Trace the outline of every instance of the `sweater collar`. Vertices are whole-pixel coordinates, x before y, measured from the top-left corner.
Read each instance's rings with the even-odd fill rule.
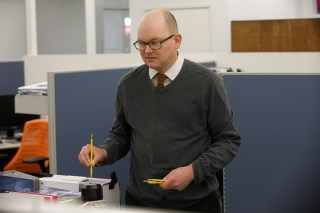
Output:
[[[172,82],[174,80],[179,73],[182,67],[184,60],[184,59],[179,53],[179,55],[176,61],[172,67],[164,73]],[[149,75],[150,79],[153,79],[158,72],[154,69],[149,68]]]

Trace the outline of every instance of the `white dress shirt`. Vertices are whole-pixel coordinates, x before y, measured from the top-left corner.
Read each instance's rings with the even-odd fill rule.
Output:
[[[166,86],[174,80],[179,73],[182,67],[184,60],[184,58],[183,57],[179,55],[174,65],[168,70],[164,73],[167,77],[164,82],[164,86]],[[154,85],[156,86],[157,84],[157,80],[156,76],[158,72],[154,69],[149,68],[149,73],[150,79],[152,79]]]

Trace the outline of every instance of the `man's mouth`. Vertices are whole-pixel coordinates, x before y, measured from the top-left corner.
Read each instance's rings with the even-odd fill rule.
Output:
[[[157,58],[155,57],[145,57],[147,61],[148,60],[155,60]]]

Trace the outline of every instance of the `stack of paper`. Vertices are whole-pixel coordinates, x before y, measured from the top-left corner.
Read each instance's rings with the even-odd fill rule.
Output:
[[[44,189],[50,187],[59,188],[68,190],[76,192],[80,192],[79,187],[80,182],[87,180],[89,179],[86,177],[78,176],[58,175],[54,175],[51,177],[45,177],[39,178],[39,183],[40,181],[39,187],[40,189]]]
[[[10,200],[15,199],[32,200],[36,200],[43,201],[47,203],[57,203],[64,202],[70,200],[75,200],[78,202],[82,201],[81,200],[81,193],[79,192],[75,192],[68,190],[51,187],[46,188],[38,190],[39,191],[27,192],[12,192],[0,193],[0,199],[2,203],[5,199]]]
[[[47,82],[43,82],[41,83],[40,83],[24,86],[18,88],[18,93],[21,94],[25,94],[42,95],[47,95],[47,91],[48,85],[47,87]]]

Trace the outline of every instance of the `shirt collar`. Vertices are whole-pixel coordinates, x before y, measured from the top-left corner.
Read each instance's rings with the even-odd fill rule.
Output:
[[[184,59],[179,53],[179,55],[176,61],[170,69],[165,72],[165,75],[172,81],[174,80],[179,73],[181,69],[183,64]],[[150,79],[154,78],[154,76],[159,72],[154,69],[149,68],[149,73]]]

